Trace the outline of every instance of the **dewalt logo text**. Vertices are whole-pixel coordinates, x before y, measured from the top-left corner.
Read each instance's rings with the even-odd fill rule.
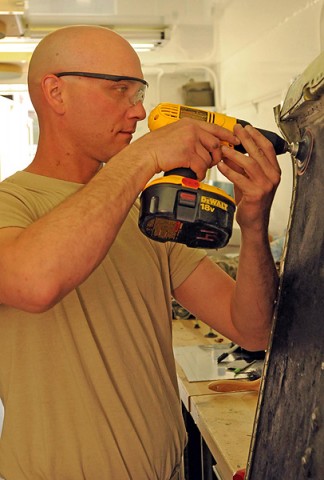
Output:
[[[228,205],[224,202],[220,200],[210,197],[202,196],[201,199],[201,208],[204,210],[211,211],[213,212],[215,207],[223,210],[226,211],[228,210]]]

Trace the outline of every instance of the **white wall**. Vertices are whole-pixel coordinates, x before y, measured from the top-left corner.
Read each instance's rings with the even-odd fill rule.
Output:
[[[246,120],[259,127],[279,132],[274,120],[273,107],[280,104],[291,81],[296,78],[321,51],[320,30],[320,20],[323,1],[295,0],[233,0],[215,25],[218,34],[216,40],[219,44],[217,68],[220,80],[220,96],[219,108],[228,114]],[[288,221],[292,187],[292,168],[290,156],[286,154],[278,158],[282,171],[282,180],[273,205],[269,231],[276,235],[282,233]]]
[[[14,100],[16,101],[0,96],[0,181],[11,175],[18,170],[25,168],[30,162],[30,158],[31,152],[30,147],[32,139],[32,121],[28,114],[28,108],[19,96]]]

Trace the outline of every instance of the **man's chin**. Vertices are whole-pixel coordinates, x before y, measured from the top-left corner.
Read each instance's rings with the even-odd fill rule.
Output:
[[[124,148],[128,146],[130,142],[125,143],[118,145],[120,146],[116,148],[116,146],[115,144],[114,152],[110,153],[106,158],[101,161],[104,163],[108,163],[111,158],[112,158],[123,150]]]

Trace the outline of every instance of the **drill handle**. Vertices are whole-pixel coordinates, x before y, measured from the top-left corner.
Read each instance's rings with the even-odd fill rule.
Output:
[[[189,168],[181,167],[180,168],[176,168],[171,170],[164,173],[164,176],[175,175],[193,179],[197,179],[197,176],[195,172]]]

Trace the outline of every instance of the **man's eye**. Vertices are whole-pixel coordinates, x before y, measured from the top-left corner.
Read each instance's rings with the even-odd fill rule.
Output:
[[[117,91],[123,94],[127,92],[129,88],[127,85],[121,84],[122,85],[117,85],[116,88]]]

